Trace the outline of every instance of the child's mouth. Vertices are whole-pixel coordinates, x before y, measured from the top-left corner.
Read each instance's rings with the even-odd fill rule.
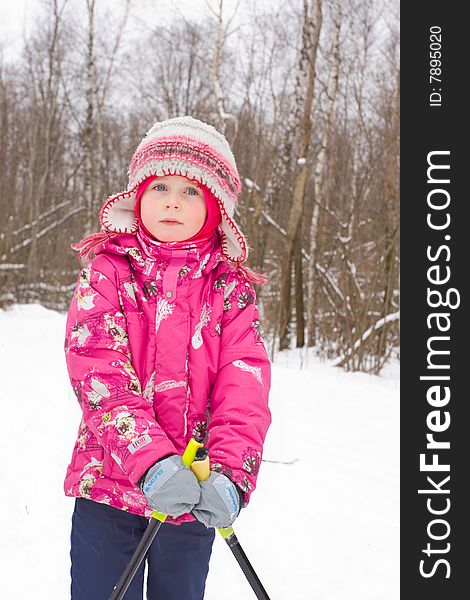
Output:
[[[170,219],[163,219],[165,220],[161,220],[160,222],[166,225],[173,226],[182,224],[182,223],[176,220]]]

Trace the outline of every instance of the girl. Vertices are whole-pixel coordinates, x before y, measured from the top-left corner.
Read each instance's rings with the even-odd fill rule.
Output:
[[[147,599],[202,600],[215,528],[229,526],[249,500],[260,466],[264,440],[271,420],[268,405],[271,366],[259,331],[259,317],[252,281],[260,283],[261,278],[244,266],[248,251],[247,242],[232,217],[241,188],[235,161],[226,139],[211,126],[186,116],[155,123],[140,143],[130,161],[128,189],[108,199],[100,212],[102,231],[73,246],[81,258],[96,255],[80,273],[67,318],[65,350],[70,379],[83,415],[64,486],[66,495],[76,497],[71,536],[71,600],[106,600],[139,542],[154,509],[169,515],[147,554]],[[180,459],[190,437],[202,437],[210,451],[211,476],[201,484]],[[143,600],[143,564],[126,594],[126,600]]]

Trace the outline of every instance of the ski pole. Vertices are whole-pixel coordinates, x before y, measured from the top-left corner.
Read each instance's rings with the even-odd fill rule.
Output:
[[[161,525],[165,522],[168,515],[154,511],[148,525],[140,542],[121,576],[112,593],[108,600],[122,600],[145,556]],[[188,467],[190,467],[195,457],[197,450],[203,446],[202,442],[195,438],[191,438],[183,454],[182,459],[183,463]]]
[[[229,547],[253,590],[256,596],[260,600],[270,600],[268,595],[238,540],[232,527],[218,528],[219,532]],[[197,477],[199,481],[204,481],[210,476],[209,453],[208,449],[204,447],[200,447],[196,452],[194,460],[191,464],[191,469]]]
[[[233,527],[227,528],[219,528],[218,530],[229,547],[242,570],[245,576],[252,588],[256,596],[260,600],[270,600],[269,596],[257,575],[234,532]]]

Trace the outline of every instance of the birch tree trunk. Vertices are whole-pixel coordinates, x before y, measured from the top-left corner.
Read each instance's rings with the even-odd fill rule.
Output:
[[[295,128],[299,133],[297,148],[297,161],[298,169],[294,184],[293,196],[286,229],[284,258],[282,263],[281,282],[281,306],[279,328],[279,350],[287,349],[289,345],[289,327],[291,319],[291,303],[289,299],[291,294],[291,272],[295,239],[304,207],[304,198],[309,169],[307,159],[312,127],[311,118],[314,90],[316,57],[322,21],[321,0],[313,0],[312,15],[308,1],[304,0],[304,15],[301,47],[298,68],[295,102],[294,118]]]
[[[95,110],[95,132],[93,137],[96,139],[94,162],[96,166],[95,170],[97,177],[92,177],[92,186],[93,192],[92,203],[103,201],[105,196],[109,195],[111,181],[105,167],[104,146],[104,125],[106,121],[105,106],[113,76],[119,50],[122,44],[125,28],[128,21],[131,5],[130,0],[125,0],[125,4],[124,13],[115,36],[109,58],[109,60],[99,91],[97,81],[96,70],[93,66],[92,72],[95,82],[94,101],[92,105],[92,114]],[[91,52],[92,58],[94,63],[92,47]],[[93,211],[94,215],[96,212],[96,207]]]
[[[331,73],[332,83],[328,98],[320,149],[317,156],[314,179],[315,200],[310,228],[310,264],[307,277],[307,346],[314,346],[316,341],[315,330],[316,298],[316,288],[315,290],[317,252],[318,248],[320,207],[325,201],[323,194],[327,162],[331,126],[333,111],[338,89],[340,62],[340,34],[343,15],[343,0],[338,0],[338,9],[335,24],[335,37],[332,55],[332,69]]]
[[[87,86],[86,93],[87,105],[83,138],[83,144],[85,157],[84,182],[84,192],[86,209],[85,230],[85,235],[92,233],[94,229],[94,205],[93,207],[94,191],[93,173],[94,153],[93,136],[94,132],[96,89],[94,48],[94,20],[95,0],[87,0],[88,31],[87,54]]]
[[[219,118],[219,128],[222,134],[226,135],[227,123],[230,120],[234,121],[235,129],[234,137],[236,134],[237,124],[237,120],[233,114],[227,113],[225,103],[225,98],[220,79],[220,68],[224,41],[223,38],[223,0],[219,0],[219,7],[217,15],[216,36],[212,64],[212,79],[217,111]]]
[[[305,328],[304,305],[303,280],[302,258],[302,228],[299,223],[297,234],[295,239],[294,254],[295,291],[295,304],[296,326],[296,348],[302,348],[305,344]]]

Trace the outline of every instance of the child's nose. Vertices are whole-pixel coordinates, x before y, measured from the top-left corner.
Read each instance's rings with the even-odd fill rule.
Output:
[[[165,206],[168,209],[179,209],[181,205],[180,200],[177,195],[172,195],[166,199]]]

